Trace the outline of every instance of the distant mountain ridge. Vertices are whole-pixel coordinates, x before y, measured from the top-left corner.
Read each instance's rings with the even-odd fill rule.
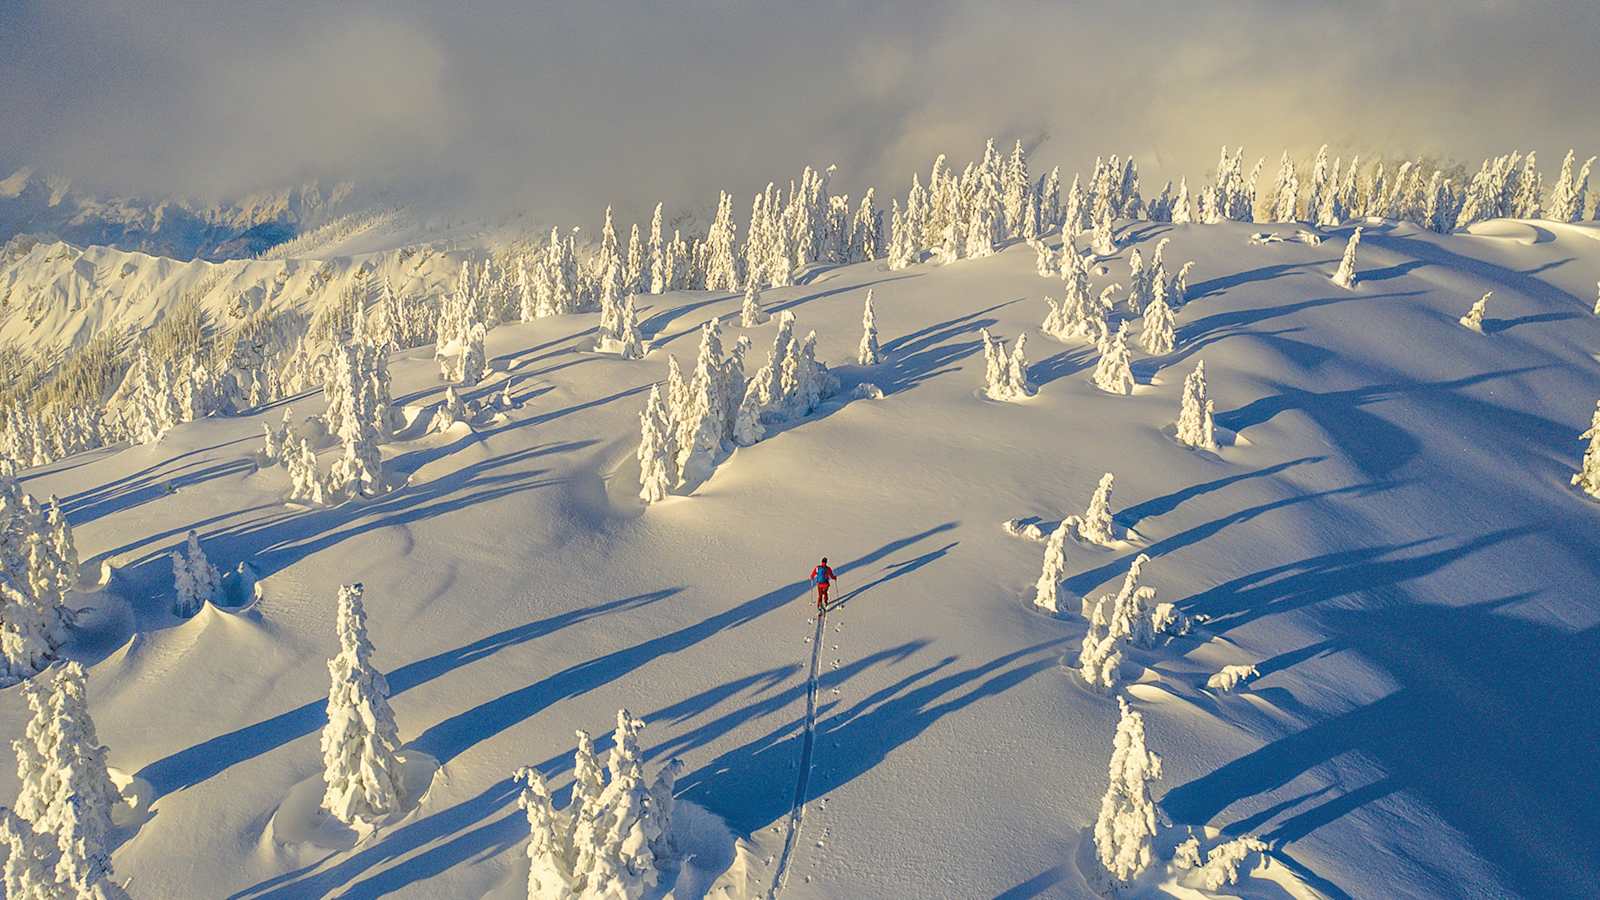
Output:
[[[103,197],[73,190],[70,180],[60,176],[38,174],[30,168],[21,168],[0,182],[0,243],[22,233],[57,238],[79,246],[104,245],[184,260],[195,259],[219,260],[251,257],[300,233],[358,208],[362,201],[353,182],[338,182],[325,189],[317,180],[289,188],[255,193],[227,203],[209,205],[173,198]]]

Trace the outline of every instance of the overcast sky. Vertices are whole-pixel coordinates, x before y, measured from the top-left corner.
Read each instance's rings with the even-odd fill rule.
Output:
[[[226,196],[318,176],[442,185],[479,208],[511,204],[545,217],[593,219],[607,201],[633,216],[658,197],[675,206],[707,207],[720,187],[746,197],[769,179],[788,180],[806,163],[838,163],[840,189],[855,192],[867,183],[897,192],[941,150],[962,163],[980,150],[985,136],[1025,140],[1038,164],[1083,169],[1097,153],[1134,153],[1147,174],[1206,174],[1224,140],[1273,159],[1285,146],[1307,155],[1322,141],[1369,153],[1439,153],[1471,160],[1517,147],[1537,149],[1552,171],[1567,146],[1600,153],[1600,3],[1457,0],[1036,3],[969,0],[755,3],[703,0],[642,3],[501,1],[478,3],[121,0],[114,2],[0,0],[0,168],[28,164],[119,192]]]

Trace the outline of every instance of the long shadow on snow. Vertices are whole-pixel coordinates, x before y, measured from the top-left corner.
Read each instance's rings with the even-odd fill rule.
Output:
[[[1397,583],[1525,529],[1493,534],[1425,557],[1398,560],[1383,558],[1305,561],[1305,575],[1254,588],[1256,596],[1230,603],[1258,609],[1311,593],[1323,598],[1366,594],[1359,607],[1331,606],[1319,616],[1333,645],[1379,665],[1399,686],[1384,698],[1291,734],[1169,792],[1161,803],[1180,822],[1205,822],[1239,800],[1278,789],[1311,770],[1350,752],[1377,763],[1386,776],[1283,820],[1263,836],[1276,844],[1290,843],[1366,803],[1401,789],[1419,796],[1467,838],[1478,853],[1505,872],[1508,885],[1546,896],[1586,896],[1600,875],[1600,798],[1589,783],[1595,746],[1600,746],[1600,692],[1591,670],[1600,653],[1600,626],[1569,631],[1502,610],[1514,597],[1459,607],[1424,603],[1407,596]]]
[[[1272,264],[1190,284],[1186,297],[1185,303],[1224,293],[1229,289],[1247,284],[1273,280],[1293,274],[1300,270],[1312,270],[1318,266],[1339,263],[1337,258],[1294,263]]]
[[[143,767],[137,774],[152,785],[156,798],[199,783],[229,768],[319,729],[326,722],[325,699],[321,697],[268,719],[197,744]],[[400,666],[386,674],[392,697],[506,649],[613,612],[635,609],[669,598],[682,590],[675,587],[620,599],[555,615],[496,633],[460,647]]]
[[[173,467],[179,461],[256,438],[246,437],[232,439],[165,458],[126,476],[69,495],[61,500],[62,510],[75,527],[112,513],[134,507],[166,493],[161,485],[167,481],[181,482],[180,486],[191,486],[238,470],[218,471],[219,467],[236,467],[241,461],[219,462],[196,472],[176,474],[201,464],[199,459]]]
[[[234,897],[321,896],[332,892],[359,874],[445,836],[461,832],[452,839],[353,885],[340,896],[376,896],[436,874],[467,859],[496,854],[526,838],[526,825],[516,812],[463,832],[509,803],[518,792],[509,777],[464,803],[393,830],[374,845],[321,872],[315,872],[328,858],[260,883]],[[698,748],[746,723],[778,712],[802,700],[808,687],[804,681],[773,691],[802,670],[798,664],[787,664],[727,682],[646,715],[647,722],[685,722],[749,691],[751,696],[728,713],[645,750],[647,759],[666,758]],[[840,683],[873,667],[900,663],[928,645],[926,641],[911,641],[852,661],[828,677]],[[884,566],[890,572],[850,592],[841,602],[908,573],[942,556],[949,547],[909,560]],[[953,527],[952,523],[896,543],[838,569],[842,572],[853,570],[923,537]],[[571,751],[566,751],[535,766],[549,779],[571,768]],[[611,746],[610,735],[602,730],[595,738],[595,752],[604,754]],[[570,783],[555,793],[558,807],[570,800]],[[390,679],[428,674],[424,672],[408,674],[399,669]],[[476,644],[452,653],[482,657],[471,650]],[[499,635],[478,644],[496,641]]]
[[[1115,516],[1115,521],[1124,527],[1131,528],[1146,518],[1168,514],[1186,501],[1249,479],[1273,476],[1292,467],[1324,461],[1326,456],[1309,456],[1190,486],[1166,495],[1141,502],[1128,507]]]
[[[979,318],[1022,300],[1017,298],[902,335],[881,345],[886,362],[871,370],[886,394],[900,393],[939,375],[954,371],[953,364],[981,350],[981,340],[946,343],[964,335],[978,335],[980,330],[997,324],[997,319]]]
[[[1561,306],[1579,305],[1588,310],[1589,305],[1577,297],[1531,275],[1490,262],[1453,252],[1429,241],[1390,234],[1369,234],[1363,233],[1363,242],[1386,250],[1412,256],[1418,265],[1436,265],[1452,271],[1469,273],[1504,291],[1514,291],[1533,298]],[[1358,281],[1368,278],[1367,273],[1358,272]]]
[[[684,651],[724,631],[741,626],[806,594],[810,584],[806,579],[781,586],[700,621],[664,635],[584,661],[474,707],[426,729],[411,744],[445,764],[470,747],[523,721],[559,700],[581,695],[633,672],[662,656]],[[841,575],[937,534],[957,527],[952,521],[887,544],[837,569]]]

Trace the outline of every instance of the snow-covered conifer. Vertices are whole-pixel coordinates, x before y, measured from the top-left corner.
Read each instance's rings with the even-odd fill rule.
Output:
[[[1600,403],[1597,403],[1590,428],[1580,435],[1580,440],[1588,440],[1589,444],[1585,451],[1578,471],[1571,479],[1572,484],[1596,499],[1600,499]]]
[[[1347,289],[1353,289],[1356,283],[1356,259],[1357,251],[1362,235],[1362,228],[1358,226],[1353,231],[1347,243],[1338,269],[1331,280],[1336,284]]]
[[[755,327],[765,324],[768,320],[768,316],[761,306],[761,294],[760,287],[754,279],[747,279],[741,311],[740,327],[749,328]]]
[[[1543,192],[1543,179],[1537,168],[1536,155],[1533,151],[1524,158],[1524,165],[1517,183],[1517,191],[1509,214],[1515,218],[1536,219],[1541,217]]]
[[[720,374],[723,358],[719,320],[714,318],[703,327],[695,371],[690,382],[687,406],[683,407],[678,419],[678,467],[681,484],[697,484],[710,477],[713,468],[722,451],[723,419],[726,402],[722,394],[724,385]]]
[[[200,545],[197,531],[189,530],[185,546],[172,554],[176,599],[173,614],[185,619],[196,614],[206,602],[216,602],[221,590],[221,576],[217,569],[209,562]]]
[[[1255,677],[1259,674],[1255,666],[1246,664],[1231,664],[1223,666],[1220,670],[1209,677],[1207,681],[1207,687],[1224,692],[1233,692],[1238,685]]]
[[[1094,544],[1109,545],[1115,541],[1115,536],[1110,505],[1114,482],[1114,473],[1104,473],[1091,497],[1087,510],[1078,525],[1078,535],[1081,540]]]
[[[1286,223],[1296,221],[1299,186],[1294,164],[1286,149],[1280,159],[1280,169],[1275,185],[1275,193],[1272,208],[1272,216],[1274,221]]]
[[[1042,241],[1034,239],[1028,242],[1036,251],[1036,272],[1041,277],[1053,277],[1059,270],[1059,266],[1055,258],[1055,253]]]
[[[474,386],[481,382],[486,370],[486,355],[485,350],[486,330],[482,322],[474,322],[466,332],[459,379],[459,383],[468,387]]]
[[[580,859],[589,864],[579,870],[584,880],[582,897],[640,899],[657,884],[658,877],[652,844],[658,841],[666,825],[656,817],[648,788],[643,780],[642,755],[636,738],[643,724],[621,709],[608,766],[611,777],[599,800],[605,816],[594,820],[595,848],[587,853],[580,853]]]
[[[1047,298],[1051,310],[1041,328],[1045,333],[1061,341],[1095,339],[1103,325],[1103,316],[1098,306],[1099,301],[1090,294],[1090,281],[1087,261],[1068,243],[1064,247],[1061,266],[1064,294],[1059,306]]]
[[[646,353],[640,331],[637,311],[633,294],[629,294],[623,301],[618,324],[618,336],[617,341],[619,358],[633,360],[642,359]]]
[[[662,204],[658,203],[654,210],[651,222],[649,244],[649,278],[642,287],[652,294],[660,294],[669,289],[667,278],[668,270],[665,257],[667,249],[663,242],[662,225]]]
[[[580,841],[577,833],[586,828],[592,832],[596,824],[603,821],[604,815],[601,799],[604,788],[604,774],[593,747],[592,737],[587,731],[580,729],[576,731],[577,744],[574,755],[574,782],[571,801],[567,810],[571,835],[569,842],[572,847],[570,855],[575,864],[575,874],[586,871],[594,853],[598,850],[598,835],[592,833]]]
[[[1179,417],[1176,424],[1176,438],[1179,443],[1192,447],[1209,450],[1216,450],[1213,415],[1214,403],[1208,398],[1203,361],[1197,361],[1195,368],[1185,379]]]
[[[641,468],[640,477],[641,484],[640,497],[647,503],[657,502],[669,495],[677,480],[676,456],[673,438],[673,426],[658,385],[652,385],[650,396],[641,417],[641,440],[637,453]]]
[[[1119,641],[1109,633],[1101,603],[1094,604],[1088,611],[1089,625],[1082,642],[1078,662],[1079,676],[1087,686],[1108,692],[1114,689],[1118,683],[1122,654]]]
[[[319,469],[315,453],[308,440],[302,438],[297,448],[292,446],[286,453],[285,465],[291,482],[290,500],[302,500],[319,505],[328,502],[331,492],[327,481]]]
[[[1091,242],[1091,246],[1094,253],[1101,256],[1111,256],[1117,252],[1117,245],[1113,228],[1113,222],[1109,202],[1102,198],[1097,198],[1095,207]]]
[[[15,900],[55,900],[72,896],[57,890],[53,861],[56,851],[54,834],[36,832],[28,821],[4,807],[0,807],[0,858],[4,858],[4,866],[0,873],[0,895]]]
[[[1560,176],[1551,198],[1548,217],[1556,221],[1567,222],[1579,222],[1582,218],[1586,204],[1587,182],[1596,157],[1592,156],[1585,160],[1577,174],[1572,173],[1574,157],[1573,151],[1569,150],[1563,162]]]
[[[1178,194],[1172,209],[1170,221],[1174,224],[1191,224],[1194,220],[1194,214],[1190,191],[1187,185],[1186,177],[1181,177]]]
[[[568,900],[574,896],[567,852],[567,832],[554,808],[549,790],[542,776],[534,769],[525,767],[516,773],[516,779],[524,785],[519,796],[519,805],[527,817],[530,835],[527,853],[530,863],[528,890],[529,900]]]
[[[1172,352],[1175,344],[1175,317],[1164,299],[1165,289],[1155,295],[1152,301],[1144,310],[1140,335],[1140,343],[1147,353],[1158,355]]]
[[[864,366],[875,366],[882,362],[877,329],[872,301],[872,290],[869,289],[865,299],[863,317],[863,335],[858,350],[858,364]]]
[[[1069,241],[1083,233],[1090,212],[1079,174],[1075,173],[1068,194],[1062,217],[1061,231],[1064,241]]]
[[[1315,221],[1319,217],[1330,186],[1328,148],[1326,143],[1319,148],[1313,163],[1310,186],[1310,192],[1306,206],[1307,218]]]
[[[1119,696],[1120,720],[1116,732],[1109,773],[1110,783],[1094,827],[1094,844],[1109,887],[1130,885],[1152,863],[1157,821],[1156,808],[1150,790],[1151,783],[1161,778],[1161,758],[1146,748],[1144,724],[1141,714],[1131,709],[1126,699]]]
[[[1042,572],[1036,584],[1035,605],[1054,613],[1061,612],[1060,585],[1066,574],[1066,565],[1065,542],[1074,524],[1070,519],[1062,522],[1050,535],[1045,551]]]
[[[1008,354],[1004,341],[992,337],[986,328],[980,330],[985,352],[985,394],[991,399],[1001,401],[1017,401],[1033,395],[1035,389],[1028,379],[1025,352],[1026,335],[1019,335],[1013,348]]]
[[[740,282],[736,252],[736,234],[732,208],[732,196],[723,191],[720,196],[717,212],[706,238],[707,260],[705,290],[738,290]]]
[[[671,839],[670,825],[675,805],[674,793],[677,779],[683,772],[685,765],[681,759],[673,758],[659,771],[656,778],[650,785],[649,796],[654,816],[661,827],[661,835],[652,843],[651,850],[659,857],[671,854],[673,850]]]
[[[394,717],[387,698],[387,680],[371,663],[373,647],[367,635],[361,583],[341,586],[335,623],[341,651],[328,663],[331,684],[327,705],[327,720],[321,738],[326,788],[321,807],[345,824],[382,821],[399,810],[404,798],[398,750],[401,746]]]
[[[1463,327],[1482,334],[1484,317],[1486,310],[1486,304],[1494,292],[1490,291],[1482,295],[1472,306],[1467,313],[1458,320]]]
[[[1100,356],[1092,377],[1096,386],[1107,392],[1131,396],[1135,383],[1131,367],[1131,356],[1127,343],[1127,321],[1119,324],[1118,330],[1104,341],[1100,349]]]
[[[641,293],[647,285],[647,259],[639,228],[635,222],[631,229],[623,280],[623,290],[625,294]]]

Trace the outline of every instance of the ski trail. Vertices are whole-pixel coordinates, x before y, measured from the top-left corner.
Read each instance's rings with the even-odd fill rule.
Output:
[[[805,796],[807,791],[813,753],[815,716],[821,648],[825,635],[825,610],[816,615],[816,631],[812,643],[812,651],[806,697],[806,710],[798,775],[788,821],[788,832],[774,875],[772,886],[767,896],[769,900],[776,900],[786,883],[793,851],[798,841],[805,810]]]

